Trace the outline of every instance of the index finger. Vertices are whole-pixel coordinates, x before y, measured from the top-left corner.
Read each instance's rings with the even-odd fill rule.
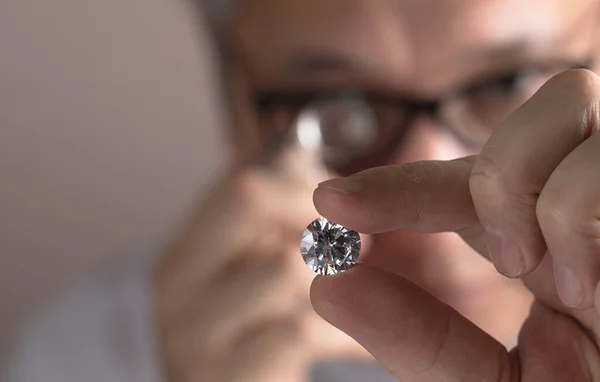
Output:
[[[409,228],[416,231],[429,233],[440,232],[455,232],[467,229],[477,230],[479,223],[469,190],[469,177],[475,157],[467,157],[449,161],[430,161],[416,162],[370,169],[346,178],[340,178],[321,183],[312,196],[317,209],[323,216],[363,233],[381,233],[403,228]]]

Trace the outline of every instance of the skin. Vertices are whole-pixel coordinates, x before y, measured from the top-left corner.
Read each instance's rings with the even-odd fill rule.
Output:
[[[600,77],[588,70],[566,71],[552,79],[529,101],[497,128],[480,154],[451,161],[423,162],[368,170],[345,179],[337,179],[320,184],[314,195],[316,207],[325,216],[367,232],[381,232],[403,227],[429,232],[456,232],[473,248],[486,257],[490,256],[499,269],[515,270],[535,296],[534,304],[520,332],[518,344],[510,353],[499,343],[448,306],[400,276],[370,266],[360,266],[343,275],[316,279],[312,286],[313,305],[322,316],[364,345],[402,381],[600,381],[599,323],[600,297],[598,243],[598,212],[600,183],[597,176],[600,142]],[[510,236],[515,244],[494,247],[500,234]],[[517,253],[520,259],[519,267],[506,267]],[[442,202],[429,202],[442,194],[447,198]],[[531,138],[539,138],[542,129],[545,135],[533,145]],[[411,208],[405,208],[407,199],[411,201]],[[551,108],[561,105],[566,109]]]
[[[236,135],[241,138],[239,152],[260,150],[261,142],[257,140],[258,118],[249,101],[252,91],[267,89],[297,91],[306,89],[341,88],[351,85],[404,95],[417,99],[436,98],[479,78],[504,68],[520,67],[531,61],[556,59],[578,61],[590,57],[597,33],[598,17],[597,3],[591,1],[559,2],[533,1],[524,6],[520,1],[445,1],[441,2],[336,0],[323,3],[315,0],[303,1],[256,0],[243,2],[232,27],[233,78],[242,80],[232,81],[235,108],[239,117]],[[444,234],[424,237],[407,230],[375,236],[372,250],[362,257],[367,263],[400,273],[426,288],[506,344],[510,343],[528,311],[530,299],[519,282],[512,282],[501,276],[454,235]],[[450,159],[479,152],[481,147],[474,148],[464,144],[430,118],[421,118],[412,127],[407,139],[390,160],[390,164],[433,159]],[[396,255],[402,247],[402,256]]]
[[[266,150],[260,136],[261,122],[251,100],[256,90],[312,90],[358,86],[417,99],[437,98],[498,71],[520,67],[530,62],[558,59],[578,62],[594,56],[599,10],[596,1],[440,0],[399,1],[383,0],[242,0],[230,25],[228,76],[235,129],[231,137],[235,155],[232,168],[193,215],[157,270],[157,308],[168,374],[173,381],[244,380],[303,381],[307,365],[315,359],[366,356],[357,341],[403,381],[589,380],[598,375],[595,302],[597,237],[593,212],[598,210],[595,172],[600,160],[591,138],[596,129],[597,78],[586,71],[569,72],[550,82],[529,102],[496,129],[483,148],[467,145],[442,125],[425,116],[418,119],[385,167],[322,184],[314,193],[315,206],[320,214],[368,234],[362,264],[344,275],[315,279],[310,296],[316,312],[351,337],[331,327],[307,308],[311,272],[300,262],[297,247],[299,234],[318,212],[310,205],[311,186],[304,179],[305,158],[291,147],[273,167],[252,166]],[[558,295],[554,269],[562,263],[580,278],[582,295],[572,286]],[[508,354],[503,344],[511,347],[523,322],[518,349]]]

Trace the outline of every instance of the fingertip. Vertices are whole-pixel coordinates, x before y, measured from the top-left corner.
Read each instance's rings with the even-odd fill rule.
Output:
[[[367,214],[364,207],[364,203],[362,194],[357,194],[345,193],[321,184],[313,193],[313,201],[315,208],[319,214],[330,220],[364,233],[364,218]]]
[[[362,275],[368,266],[358,264],[351,269],[345,272],[339,274],[326,276],[318,276],[313,280],[310,290],[310,300],[314,310],[318,315],[331,324],[349,334],[348,328],[356,318],[357,314],[357,306],[362,304],[361,301],[365,300],[364,291],[369,289],[368,280],[367,283]]]
[[[592,308],[595,304],[597,310],[599,301],[598,292],[598,278],[581,271],[577,271],[576,267],[571,267],[571,264],[568,265],[554,261],[554,272],[557,291],[560,299],[566,307],[573,309],[583,310]]]
[[[309,295],[310,301],[313,307],[317,313],[320,306],[320,298],[322,294],[320,293],[324,280],[324,276],[317,275],[313,280],[310,286]]]
[[[581,310],[593,309],[595,307],[600,314],[600,279],[594,271],[598,269],[597,264],[589,265],[583,267],[579,264],[574,262],[560,263],[554,260],[554,273],[557,292],[560,299],[565,306],[572,309]]]
[[[321,276],[319,275],[313,279],[313,281],[310,287],[310,301],[316,313],[327,321],[332,322],[327,318],[331,317],[331,313],[336,310],[335,293],[336,289],[335,284],[337,276]]]
[[[538,267],[542,260],[543,255],[539,255],[543,251],[539,250],[534,251],[528,250],[523,250],[524,245],[519,245],[513,234],[509,235],[502,231],[495,228],[485,227],[485,236],[488,254],[497,271],[509,278],[519,278],[532,272]]]
[[[362,192],[348,192],[341,189],[341,187],[334,186],[339,182],[343,184],[350,178],[341,178],[339,179],[334,179],[324,182],[320,183],[313,193],[313,202],[325,205],[329,204],[331,200],[338,200],[341,198],[344,200],[349,199],[355,196],[360,194]]]
[[[364,323],[378,321],[371,315],[375,312],[388,306],[385,297],[396,297],[392,291],[405,285],[405,280],[385,271],[362,264],[357,264],[352,269],[339,274],[327,276],[318,276],[314,279],[310,289],[310,300],[316,313],[333,325],[352,335],[365,330]]]
[[[339,178],[331,179],[320,183],[318,188],[329,190],[334,192],[341,193],[347,195],[355,195],[361,193],[367,189],[367,183],[361,178],[357,176],[350,176],[352,177]]]
[[[313,192],[313,197],[312,195],[313,203],[318,213],[322,215],[326,212],[327,208],[323,209],[324,205],[326,207],[328,203],[328,190],[323,187],[319,185]]]

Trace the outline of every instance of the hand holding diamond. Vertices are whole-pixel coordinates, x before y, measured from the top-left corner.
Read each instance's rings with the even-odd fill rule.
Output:
[[[310,202],[310,192],[267,171],[244,167],[227,175],[210,193],[165,255],[157,270],[157,314],[161,331],[169,380],[212,381],[294,381],[293,374],[303,375],[308,357],[320,357],[320,352],[337,354],[338,349],[363,350],[345,334],[332,328],[312,311],[308,298],[308,289],[313,276],[298,257],[298,239],[305,223],[314,217],[315,212]],[[322,344],[322,334],[327,333],[328,343]]]
[[[403,382],[438,381],[474,382],[489,381],[591,381],[600,379],[600,318],[600,265],[598,213],[600,207],[600,78],[585,70],[574,70],[558,75],[496,129],[480,155],[449,161],[420,162],[370,169],[347,178],[332,180],[321,184],[314,194],[315,206],[324,217],[367,233],[380,233],[406,228],[425,233],[454,232],[482,255],[492,261],[499,272],[509,277],[521,278],[535,296],[533,307],[519,335],[519,345],[511,352],[456,311],[402,276],[365,263],[339,275],[315,278],[311,291],[313,305],[321,316],[353,337],[371,352]]]

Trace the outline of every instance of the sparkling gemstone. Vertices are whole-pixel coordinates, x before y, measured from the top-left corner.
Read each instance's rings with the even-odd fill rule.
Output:
[[[317,273],[323,275],[329,275],[348,270],[354,265],[360,253],[361,243],[360,237],[358,233],[343,226],[330,221],[323,217],[319,217],[308,225],[301,238],[301,254],[307,266]]]

